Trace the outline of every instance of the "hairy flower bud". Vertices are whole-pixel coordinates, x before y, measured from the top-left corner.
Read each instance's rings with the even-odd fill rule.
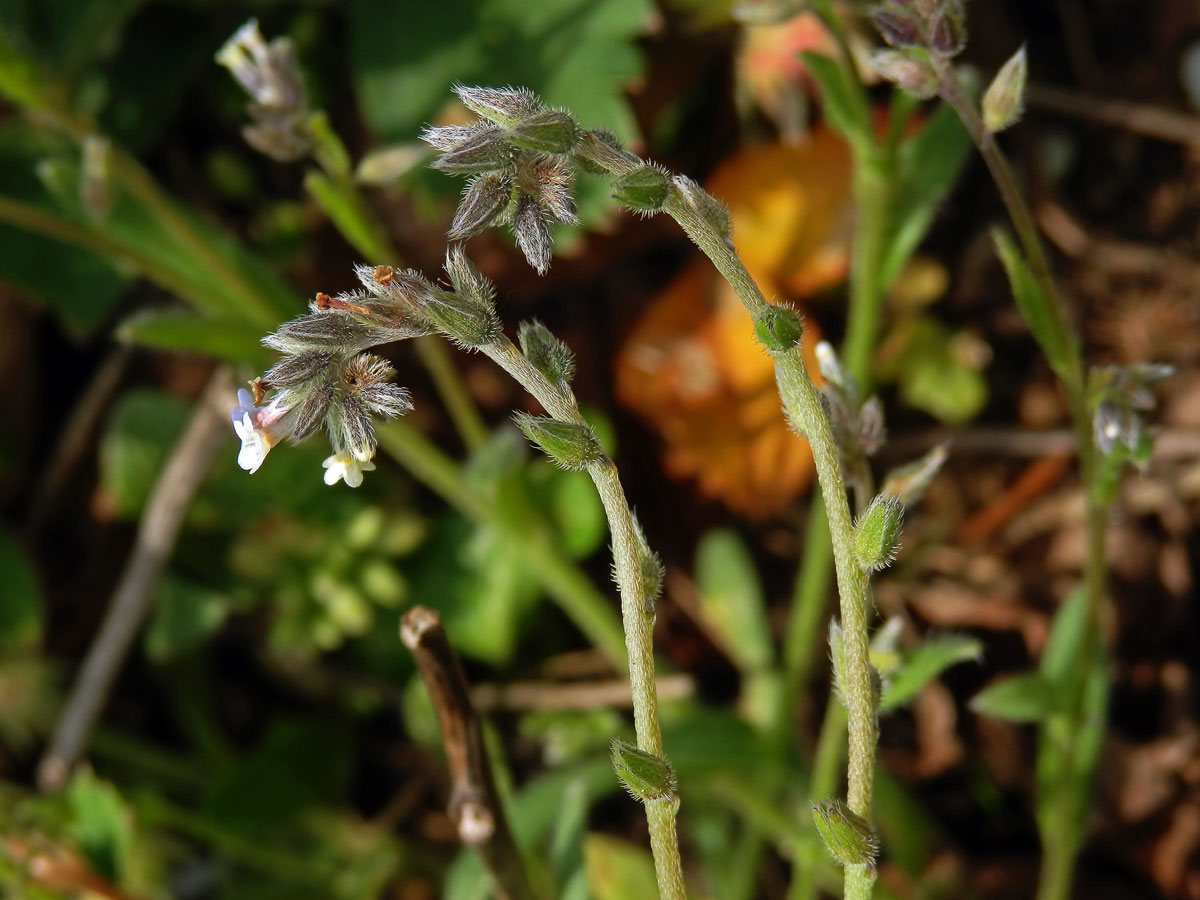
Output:
[[[661,210],[672,189],[671,178],[666,171],[655,165],[644,165],[615,180],[612,185],[614,199],[626,207],[644,214],[649,214]]]
[[[435,159],[431,165],[440,171],[453,174],[471,174],[502,169],[511,163],[516,151],[506,142],[504,133],[499,127],[477,129],[466,139]]]
[[[512,126],[541,112],[544,108],[539,98],[530,89],[513,87],[499,88],[474,87],[458,84],[453,88],[463,104],[473,112],[482,117],[503,126]]]
[[[517,244],[531,266],[544,275],[549,267],[552,254],[552,242],[542,209],[534,199],[526,195],[520,198],[513,220],[513,229]]]
[[[631,796],[644,802],[649,801],[669,800],[675,796],[676,780],[674,772],[670,764],[664,757],[644,751],[627,742],[617,739],[611,743],[611,760],[620,780]]]
[[[569,347],[537,319],[521,323],[518,332],[518,339],[523,355],[550,383],[562,389],[568,387],[574,374],[574,356]]]
[[[482,308],[494,310],[495,287],[466,256],[460,245],[454,245],[447,249],[444,268],[455,292],[462,298]]]
[[[894,559],[899,543],[903,522],[904,506],[896,497],[880,494],[875,497],[870,505],[855,524],[854,553],[864,571],[870,572],[885,568]]]
[[[814,824],[831,856],[842,865],[873,865],[878,852],[878,837],[864,819],[853,812],[840,799],[832,798],[812,806]]]
[[[927,27],[927,49],[932,53],[947,59],[957,56],[965,49],[967,38],[965,8],[956,0],[947,0],[931,18]]]
[[[923,30],[920,18],[916,11],[896,3],[889,3],[872,8],[868,17],[887,43],[896,47],[916,47],[921,45],[923,40]]]
[[[529,440],[540,448],[560,467],[570,470],[581,470],[593,463],[601,461],[604,457],[604,452],[592,428],[588,425],[561,421],[544,417],[537,417],[524,413],[518,413],[515,418],[516,424]]]
[[[1019,119],[1023,111],[1025,88],[1027,76],[1027,60],[1024,44],[1001,68],[987,89],[982,101],[982,116],[985,128],[992,133],[997,133],[1009,127]]]
[[[329,366],[335,356],[331,351],[308,350],[285,356],[263,374],[263,380],[269,387],[282,388],[293,386],[316,376]]]
[[[939,87],[939,78],[928,59],[917,52],[902,50],[879,49],[870,53],[870,62],[882,78],[895,84],[905,91],[922,99],[928,99],[936,95]]]
[[[757,338],[772,354],[787,353],[800,343],[804,331],[802,321],[795,311],[787,307],[770,305],[760,311],[755,318],[754,325]]]
[[[454,216],[447,236],[453,241],[465,240],[481,232],[502,217],[513,201],[512,180],[506,173],[491,172],[474,177],[469,183]]]
[[[481,303],[476,299],[449,292],[434,292],[421,311],[440,331],[464,349],[476,349],[493,343],[501,333],[501,326],[491,303]]]
[[[558,154],[570,153],[578,141],[580,132],[577,124],[568,113],[557,110],[544,110],[516,124],[509,129],[506,136],[509,143],[522,149],[539,153]]]
[[[894,496],[905,506],[911,506],[919,500],[948,457],[948,445],[944,443],[938,445],[917,460],[900,466],[888,473],[884,480],[881,493]]]

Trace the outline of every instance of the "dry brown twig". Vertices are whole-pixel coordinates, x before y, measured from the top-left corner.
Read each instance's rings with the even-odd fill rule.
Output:
[[[84,749],[129,650],[149,610],[157,584],[174,547],[188,506],[208,471],[212,459],[228,429],[226,416],[232,387],[229,370],[223,367],[213,374],[182,437],[178,441],[153,488],[140,521],[135,543],[99,630],[76,677],[69,699],[59,716],[53,737],[38,766],[38,783],[44,791],[62,788]]]
[[[502,900],[532,900],[534,895],[525,869],[523,857],[515,841],[494,781],[486,753],[480,721],[472,704],[465,676],[437,613],[427,607],[417,606],[405,613],[400,625],[401,640],[412,653],[439,718],[451,781],[448,813],[462,842],[477,849],[493,880],[497,895]]]

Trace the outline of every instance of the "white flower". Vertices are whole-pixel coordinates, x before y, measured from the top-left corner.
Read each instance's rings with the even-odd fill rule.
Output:
[[[327,485],[335,485],[340,479],[350,487],[355,488],[361,485],[364,471],[372,471],[377,467],[369,460],[359,460],[352,453],[345,451],[340,451],[329,457],[322,464],[325,469],[324,480]]]
[[[252,474],[257,471],[271,449],[279,440],[280,436],[262,425],[261,414],[266,411],[254,407],[252,395],[244,389],[237,392],[239,405],[232,410],[231,417],[234,430],[242,445],[238,457],[238,465]]]
[[[254,424],[250,413],[245,412],[240,422],[234,421],[233,427],[242,444],[238,457],[238,465],[252,474],[258,470],[273,445],[268,433]]]

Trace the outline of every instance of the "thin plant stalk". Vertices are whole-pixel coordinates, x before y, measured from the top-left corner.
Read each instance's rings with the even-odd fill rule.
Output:
[[[606,457],[586,467],[604,507],[611,534],[615,576],[619,588],[638,750],[658,756],[663,756],[653,653],[654,596],[647,596],[640,572],[642,552],[634,520],[614,463]],[[552,384],[508,339],[503,337],[480,350],[510,375],[556,420],[582,425],[586,424],[572,395]],[[675,818],[679,801],[674,797],[644,802],[660,897],[664,900],[681,900],[685,895]]]
[[[1065,303],[1054,279],[1031,211],[1019,187],[1011,166],[946,61],[931,55],[940,82],[939,95],[956,111],[989,169],[1014,228],[1044,302],[1044,307],[1066,353],[1056,367],[1066,393],[1076,439],[1081,479],[1085,494],[1086,553],[1083,578],[1087,601],[1087,615],[1083,635],[1080,670],[1075,677],[1070,708],[1074,720],[1067,729],[1071,734],[1088,726],[1082,719],[1092,663],[1103,650],[1101,626],[1102,605],[1106,590],[1106,563],[1105,536],[1110,503],[1098,486],[1100,467],[1092,430],[1084,357]],[[1082,840],[1074,809],[1081,800],[1066,789],[1055,791],[1050,823],[1042,823],[1043,861],[1037,900],[1069,900],[1074,876],[1074,862]],[[1064,777],[1061,784],[1073,783],[1074,778]],[[1074,754],[1068,750],[1069,763],[1074,764]],[[1043,728],[1042,741],[1048,739]]]

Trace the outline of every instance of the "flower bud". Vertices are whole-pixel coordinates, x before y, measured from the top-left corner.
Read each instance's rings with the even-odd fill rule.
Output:
[[[661,209],[672,189],[671,177],[662,169],[653,165],[644,165],[613,181],[613,196],[616,201],[629,208],[644,214],[656,212]]]
[[[448,292],[438,291],[433,294],[422,308],[422,312],[445,335],[464,348],[479,348],[493,343],[501,333],[501,327],[493,307],[476,299]]]
[[[929,25],[928,36],[928,51],[946,59],[956,57],[965,49],[967,38],[965,16],[961,8],[954,8],[954,4],[949,4],[949,10],[933,18]]]
[[[985,128],[992,133],[997,133],[1009,127],[1019,119],[1023,111],[1025,88],[1027,76],[1027,59],[1024,44],[1020,49],[1002,66],[985,93],[982,103],[982,115]]]
[[[853,812],[839,799],[831,798],[812,806],[814,824],[831,856],[842,865],[873,865],[878,852],[878,837],[864,819]]]
[[[519,327],[518,337],[523,356],[552,384],[562,388],[569,386],[574,373],[574,355],[566,344],[550,332],[548,328],[537,320],[523,322]]]
[[[549,267],[552,254],[552,241],[540,205],[531,197],[524,195],[519,200],[513,223],[513,229],[517,244],[531,266],[544,275]]]
[[[902,528],[904,507],[896,497],[881,494],[876,496],[855,525],[855,537],[854,552],[863,570],[869,572],[880,570],[891,563],[898,547]]]
[[[870,20],[888,44],[898,47],[919,47],[923,40],[921,21],[916,11],[893,3],[874,7],[870,12]]]
[[[502,216],[512,202],[512,179],[507,175],[498,171],[475,176],[469,183],[452,221],[448,234],[451,241],[463,241],[481,232]]]
[[[447,251],[444,267],[455,292],[463,299],[489,310],[494,310],[495,287],[467,257],[460,245],[453,245]]]
[[[491,127],[476,130],[466,139],[433,161],[432,167],[440,171],[452,174],[468,174],[492,171],[506,167],[514,159],[515,151],[504,139],[504,134],[499,128]]]
[[[768,306],[756,315],[754,325],[757,338],[772,354],[787,353],[799,344],[803,334],[803,323],[795,311],[788,307],[780,306]]]
[[[922,99],[928,99],[936,95],[939,87],[939,80],[936,72],[928,60],[916,53],[899,50],[880,49],[872,52],[870,56],[870,62],[882,78],[895,84],[905,91]]]
[[[661,591],[665,572],[665,568],[660,558],[650,547],[639,520],[635,514],[633,521],[635,539],[638,551],[637,570],[638,585],[637,594],[643,599],[643,615],[652,618],[655,614],[655,602]]]
[[[587,172],[599,175],[631,171],[645,164],[641,159],[627,150],[616,136],[607,131],[585,131],[576,150],[575,158]]]
[[[641,750],[625,741],[616,738],[611,745],[611,760],[619,778],[630,795],[643,802],[669,800],[675,797],[676,779],[670,763],[663,757]]]
[[[303,391],[294,406],[292,414],[294,418],[292,424],[291,439],[297,442],[303,441],[315,433],[323,423],[334,399],[334,387],[330,381],[321,381]],[[289,396],[282,402],[291,402],[293,396]]]
[[[473,112],[482,117],[503,126],[512,126],[541,112],[544,108],[536,94],[526,88],[509,87],[500,89],[460,85],[455,85],[454,90],[463,104]]]
[[[919,459],[890,471],[883,482],[881,493],[894,496],[907,507],[918,501],[943,465],[948,456],[948,445],[944,443],[933,448]]]
[[[280,388],[293,386],[314,377],[325,369],[334,358],[334,353],[310,350],[283,357],[263,375],[263,379],[269,387]]]
[[[560,467],[570,470],[584,470],[588,465],[604,460],[604,452],[592,428],[585,424],[566,422],[544,417],[537,417],[520,412],[515,418],[516,424],[529,440],[540,448]]]
[[[559,154],[569,153],[579,140],[579,127],[568,113],[557,110],[544,110],[513,126],[507,131],[507,140],[511,144],[522,149],[540,153]]]

